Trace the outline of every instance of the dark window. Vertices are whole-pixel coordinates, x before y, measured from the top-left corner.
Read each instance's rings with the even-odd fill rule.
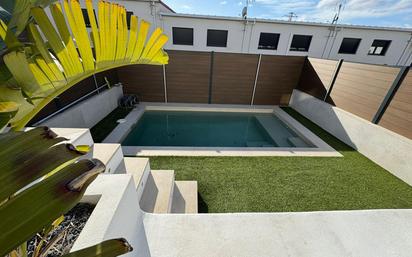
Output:
[[[82,12],[86,27],[91,27],[90,21],[89,18],[87,11],[87,9],[82,8]],[[97,20],[95,11],[93,9],[93,11],[95,18],[96,24],[97,22]]]
[[[374,40],[369,50],[368,54],[371,55],[378,55],[382,56],[386,54],[386,52],[389,47],[391,43],[391,40]]]
[[[280,34],[276,33],[265,33],[261,32],[260,35],[258,49],[277,50]]]
[[[128,11],[126,13],[126,20],[128,29],[130,29],[131,15],[132,17],[133,13],[134,12]]]
[[[209,29],[207,32],[207,46],[218,47],[226,47],[227,45],[228,30],[213,30]]]
[[[294,35],[292,41],[290,48],[290,51],[300,51],[307,52],[309,49],[312,37],[313,36],[305,35]]]
[[[193,45],[193,28],[186,28],[174,27],[172,28],[173,38],[173,44],[178,45]]]
[[[361,41],[361,39],[355,38],[344,38],[342,41],[340,48],[338,53],[343,54],[356,54],[358,48]]]

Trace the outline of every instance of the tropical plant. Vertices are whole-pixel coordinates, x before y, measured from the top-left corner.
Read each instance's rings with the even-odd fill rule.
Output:
[[[45,11],[45,6],[52,1],[48,0],[16,0],[13,8],[12,17],[7,25],[4,21],[0,20],[0,36],[8,47],[3,56],[4,65],[0,67],[0,127],[11,119],[11,125],[14,130],[18,130],[22,128],[44,107],[57,96],[80,81],[93,74],[116,67],[133,64],[147,64],[160,65],[168,63],[168,56],[162,48],[169,38],[157,27],[149,37],[150,24],[144,20],[139,21],[135,15],[130,17],[130,32],[128,27],[125,8],[117,4],[99,0],[98,5],[98,14],[96,19],[92,0],[86,0],[87,16],[91,25],[90,33],[87,29],[80,4],[78,0],[63,0],[63,6],[58,2],[52,3],[49,7],[52,19],[48,17]],[[19,40],[17,36],[25,29],[28,33],[28,42]]]
[[[56,222],[58,223],[62,216],[80,201],[87,187],[106,167],[98,159],[78,159],[88,151],[88,147],[84,146],[77,147],[62,142],[68,139],[57,137],[50,129],[43,127],[39,127],[26,132],[11,132],[0,135],[0,256],[4,256],[11,252],[11,256],[18,256],[16,250],[20,245],[21,252],[25,252],[24,243],[36,233]],[[123,239],[113,239],[97,245],[64,256],[117,256],[131,251],[129,244]]]

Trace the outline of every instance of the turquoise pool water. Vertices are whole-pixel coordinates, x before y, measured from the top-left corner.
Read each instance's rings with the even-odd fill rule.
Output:
[[[310,145],[295,134],[291,129],[273,114],[239,113],[207,112],[183,112],[161,111],[146,111],[136,125],[127,136],[122,143],[122,145],[129,146],[174,146],[209,147],[307,147]]]

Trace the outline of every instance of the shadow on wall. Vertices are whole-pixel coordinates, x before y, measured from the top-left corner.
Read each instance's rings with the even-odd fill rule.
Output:
[[[330,144],[336,151],[349,151],[358,150],[355,144],[347,133],[346,128],[342,125],[341,120],[333,109],[334,106],[330,104],[305,93],[295,90],[292,96],[290,104],[292,108],[305,117],[311,117],[310,121],[316,124],[318,128],[313,132],[318,135],[323,132],[321,126],[330,134],[325,135],[331,139],[326,141],[333,142],[338,141],[338,143]],[[305,125],[305,121],[300,119],[305,119],[307,124],[309,120],[303,117],[301,118],[293,117]],[[340,140],[340,143],[336,138]],[[322,139],[326,139],[322,137]]]
[[[322,81],[318,73],[318,72],[312,64],[312,63],[308,58],[304,64],[299,83],[297,87],[300,91],[307,93],[321,100],[323,100],[327,92],[329,86],[326,82],[326,80]],[[329,96],[326,101],[333,105],[335,105],[333,100]],[[334,75],[331,72],[330,76]]]

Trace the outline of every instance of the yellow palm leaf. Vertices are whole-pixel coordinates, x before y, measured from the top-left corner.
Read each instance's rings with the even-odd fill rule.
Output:
[[[19,108],[15,117],[11,120],[11,124],[14,129],[21,129],[44,107],[57,96],[80,81],[95,73],[126,65],[142,63],[156,65],[168,64],[168,57],[162,48],[168,39],[158,27],[148,39],[150,24],[142,19],[139,24],[137,16],[131,16],[130,32],[127,27],[126,12],[124,7],[117,4],[99,0],[98,5],[98,20],[95,19],[92,0],[86,0],[86,8],[91,27],[90,36],[87,30],[80,4],[78,0],[63,0],[63,7],[57,2],[49,7],[54,21],[49,20],[43,7],[31,7],[30,12],[39,26],[30,23],[28,27],[30,34],[31,44],[24,46],[15,37],[11,36],[6,24],[0,20],[0,38],[12,39],[5,43],[11,51],[4,56],[3,60],[14,77],[4,85],[0,85],[0,92],[5,92],[0,97],[0,102],[14,102],[18,104]],[[47,41],[43,42],[42,33]]]

